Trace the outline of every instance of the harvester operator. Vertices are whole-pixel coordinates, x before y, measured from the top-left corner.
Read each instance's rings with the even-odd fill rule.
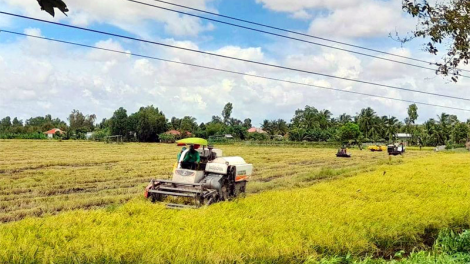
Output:
[[[190,145],[190,149],[189,150],[185,156],[182,162],[182,167],[186,169],[196,170],[200,161],[200,155],[198,151],[194,148],[194,145]]]
[[[179,162],[182,154],[187,148],[185,147],[183,147],[180,153],[177,154],[177,162]]]

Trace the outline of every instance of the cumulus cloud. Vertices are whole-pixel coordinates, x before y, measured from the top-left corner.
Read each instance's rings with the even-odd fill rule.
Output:
[[[117,50],[127,54],[117,54],[104,51],[84,49],[30,38],[16,38],[0,46],[0,117],[7,115],[27,118],[31,116],[50,114],[65,119],[72,109],[78,109],[87,114],[95,113],[100,118],[110,117],[114,110],[122,106],[130,112],[137,111],[139,107],[152,104],[160,108],[168,117],[192,115],[200,122],[208,121],[212,115],[220,115],[223,106],[228,102],[234,103],[234,116],[241,119],[250,117],[257,126],[263,119],[278,118],[290,119],[296,109],[309,105],[322,109],[330,109],[336,116],[344,112],[353,114],[362,108],[372,106],[380,115],[395,115],[401,119],[405,118],[407,104],[300,85],[185,66],[131,56],[132,52],[183,62],[332,88],[465,108],[465,102],[443,99],[314,75],[284,70],[172,49],[161,50],[151,45],[132,45],[127,42],[114,39],[103,39],[92,44],[97,47]],[[467,80],[463,79],[457,84],[450,83],[444,79],[437,77],[430,71],[411,69],[405,66],[337,51],[286,41],[273,42],[269,50],[265,47],[228,45],[216,46],[210,50],[199,45],[197,40],[173,39],[164,39],[165,43],[192,49],[212,52],[222,55],[264,62],[353,79],[370,81],[426,91],[466,97],[470,97]],[[100,22],[113,24],[122,23],[122,29],[137,27],[141,29],[146,27],[147,20],[156,20],[169,26],[164,17],[154,18],[151,13],[139,18],[136,10],[124,10],[121,3],[108,7],[104,4],[110,1],[68,0],[73,7],[75,23],[82,24]],[[354,12],[360,9],[361,4],[371,3],[369,12],[387,12],[393,3],[384,2],[384,9],[378,8],[372,0],[339,1],[291,1],[286,5],[279,5],[287,2],[280,0],[267,1],[258,0],[267,7],[306,19],[313,7],[331,9],[329,16],[334,18],[336,12]],[[355,33],[337,30],[338,34],[349,36],[373,36],[381,33],[359,27]],[[450,110],[420,106],[420,119],[433,117],[439,112]],[[207,27],[197,21],[185,21],[180,32],[176,29],[166,29],[181,34],[194,30],[192,24]],[[363,21],[361,16],[352,17],[348,23],[358,25],[365,23],[380,25],[381,21]],[[387,51],[406,56],[418,56],[407,49],[391,49]],[[332,19],[328,29],[340,29],[344,26]],[[204,8],[207,1],[199,0],[188,4]],[[28,34],[41,35],[41,30],[34,28],[25,30]],[[29,11],[29,4],[25,12],[33,12],[37,15],[44,15],[35,7]],[[24,1],[4,0],[19,7]],[[84,9],[88,5],[96,7],[90,14]],[[313,18],[312,27],[323,18]],[[462,113],[452,112],[466,118]]]
[[[105,0],[68,0],[67,4],[70,10],[68,18],[58,13],[53,19],[45,12],[40,10],[39,6],[35,1],[13,0],[4,0],[0,6],[2,10],[25,14],[43,19],[58,21],[65,20],[69,21],[71,24],[79,26],[88,26],[94,23],[107,23],[142,36],[147,36],[151,34],[152,28],[152,22],[157,22],[164,23],[165,30],[170,34],[177,36],[196,36],[202,32],[214,29],[212,24],[205,24],[199,19],[192,17],[184,16],[166,11],[125,1]],[[191,0],[181,1],[169,0],[169,2],[176,2],[179,4],[187,4],[194,7],[207,10],[208,8],[206,4],[212,0]],[[8,21],[0,17],[0,25],[8,23]],[[151,1],[146,2],[151,3]]]
[[[298,0],[257,0],[257,2],[262,3],[264,7],[274,11],[290,13],[292,17],[300,19],[308,19],[312,21],[307,32],[314,35],[342,38],[371,37],[386,37],[390,33],[397,31],[406,33],[413,29],[413,20],[405,18],[401,8],[402,0],[396,0],[385,1],[379,0],[333,0],[329,1],[317,0],[306,1]]]
[[[401,7],[401,1],[393,0],[388,2],[372,0],[363,0],[360,4],[343,8],[336,8],[326,15],[320,16],[316,18],[312,21],[309,29],[309,33],[313,34],[340,37],[345,38],[368,37],[386,37],[391,33],[396,31],[401,32],[408,32],[414,28],[412,19],[404,19]]]
[[[275,11],[286,12],[290,12],[294,13],[300,11],[308,9],[314,9],[318,8],[321,9],[344,8],[354,6],[358,4],[362,0],[331,0],[327,1],[321,0],[311,0],[307,1],[303,0],[257,0],[258,3],[262,3],[264,7]]]

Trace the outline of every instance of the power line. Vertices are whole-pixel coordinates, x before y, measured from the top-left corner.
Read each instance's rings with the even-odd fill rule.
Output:
[[[312,38],[334,43],[356,48],[375,52],[383,54],[401,58],[429,64],[435,64],[435,63],[423,60],[391,53],[375,49],[365,47],[348,43],[317,36],[303,33],[296,31],[290,30],[283,28],[272,26],[265,24],[251,21],[244,19],[234,17],[220,14],[208,11],[187,6],[173,3],[161,0],[152,0],[158,2],[191,10],[212,15],[229,19],[236,21],[242,22],[267,28],[278,30],[293,34]],[[469,70],[460,69],[456,68],[458,70],[469,72]]]
[[[429,95],[446,98],[468,101],[470,101],[470,99],[455,96],[445,95],[428,92],[405,88],[394,86],[375,83],[367,81],[358,80],[326,74],[310,71],[293,68],[255,61],[238,58],[233,57],[214,53],[191,49],[162,43],[138,38],[102,31],[69,25],[61,23],[44,20],[10,13],[6,12],[0,11],[0,14],[4,14],[12,16],[40,22],[62,26],[100,34],[122,38],[165,47],[177,49],[201,54],[228,59],[245,62],[280,69],[303,73],[320,76],[349,81],[381,87],[386,88]]]
[[[151,56],[143,55],[116,50],[112,49],[104,48],[83,44],[67,41],[54,39],[21,33],[12,31],[4,30],[0,30],[0,34],[2,32],[16,35],[34,38],[44,40],[65,44],[83,47],[126,55],[160,61],[193,67],[222,72],[268,80],[286,83],[311,87],[327,90],[335,91],[352,94],[360,95],[377,98],[397,101],[422,105],[456,110],[465,111],[470,111],[470,109],[459,108],[427,103],[408,100],[364,93],[351,91],[328,87],[304,83],[297,82],[251,74],[228,70],[205,66],[201,65],[170,60],[160,58]]]
[[[172,12],[185,15],[194,17],[206,20],[219,23],[257,32],[275,36],[283,38],[297,41],[301,42],[315,45],[328,48],[342,51],[377,59],[396,63],[413,67],[430,70],[437,73],[437,69],[422,66],[410,63],[395,60],[373,55],[346,49],[324,44],[319,43],[297,38],[266,31],[244,26],[232,23],[210,18],[189,13],[172,9],[159,6],[138,1],[134,0],[127,0],[127,1],[138,4]],[[458,76],[470,78],[469,76],[458,74]]]

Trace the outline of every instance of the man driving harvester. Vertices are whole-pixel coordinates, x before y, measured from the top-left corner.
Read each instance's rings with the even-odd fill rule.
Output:
[[[199,162],[200,164],[200,155],[198,151],[197,152],[193,144],[191,144],[189,150],[186,154],[182,162],[181,167],[185,169],[196,170],[198,167]]]

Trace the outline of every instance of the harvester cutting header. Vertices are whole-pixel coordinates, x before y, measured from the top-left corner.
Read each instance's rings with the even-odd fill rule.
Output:
[[[193,208],[211,204],[216,202],[229,200],[245,193],[248,177],[252,175],[253,168],[252,164],[247,164],[243,158],[239,157],[224,157],[221,149],[215,149],[209,145],[205,139],[197,138],[188,138],[177,142],[178,145],[183,147],[174,168],[172,180],[152,180],[146,189],[145,196],[155,202],[160,202],[165,201],[168,197],[177,198],[183,198],[182,201],[190,201],[192,205],[187,205],[183,203],[168,203],[167,206],[171,208]]]

